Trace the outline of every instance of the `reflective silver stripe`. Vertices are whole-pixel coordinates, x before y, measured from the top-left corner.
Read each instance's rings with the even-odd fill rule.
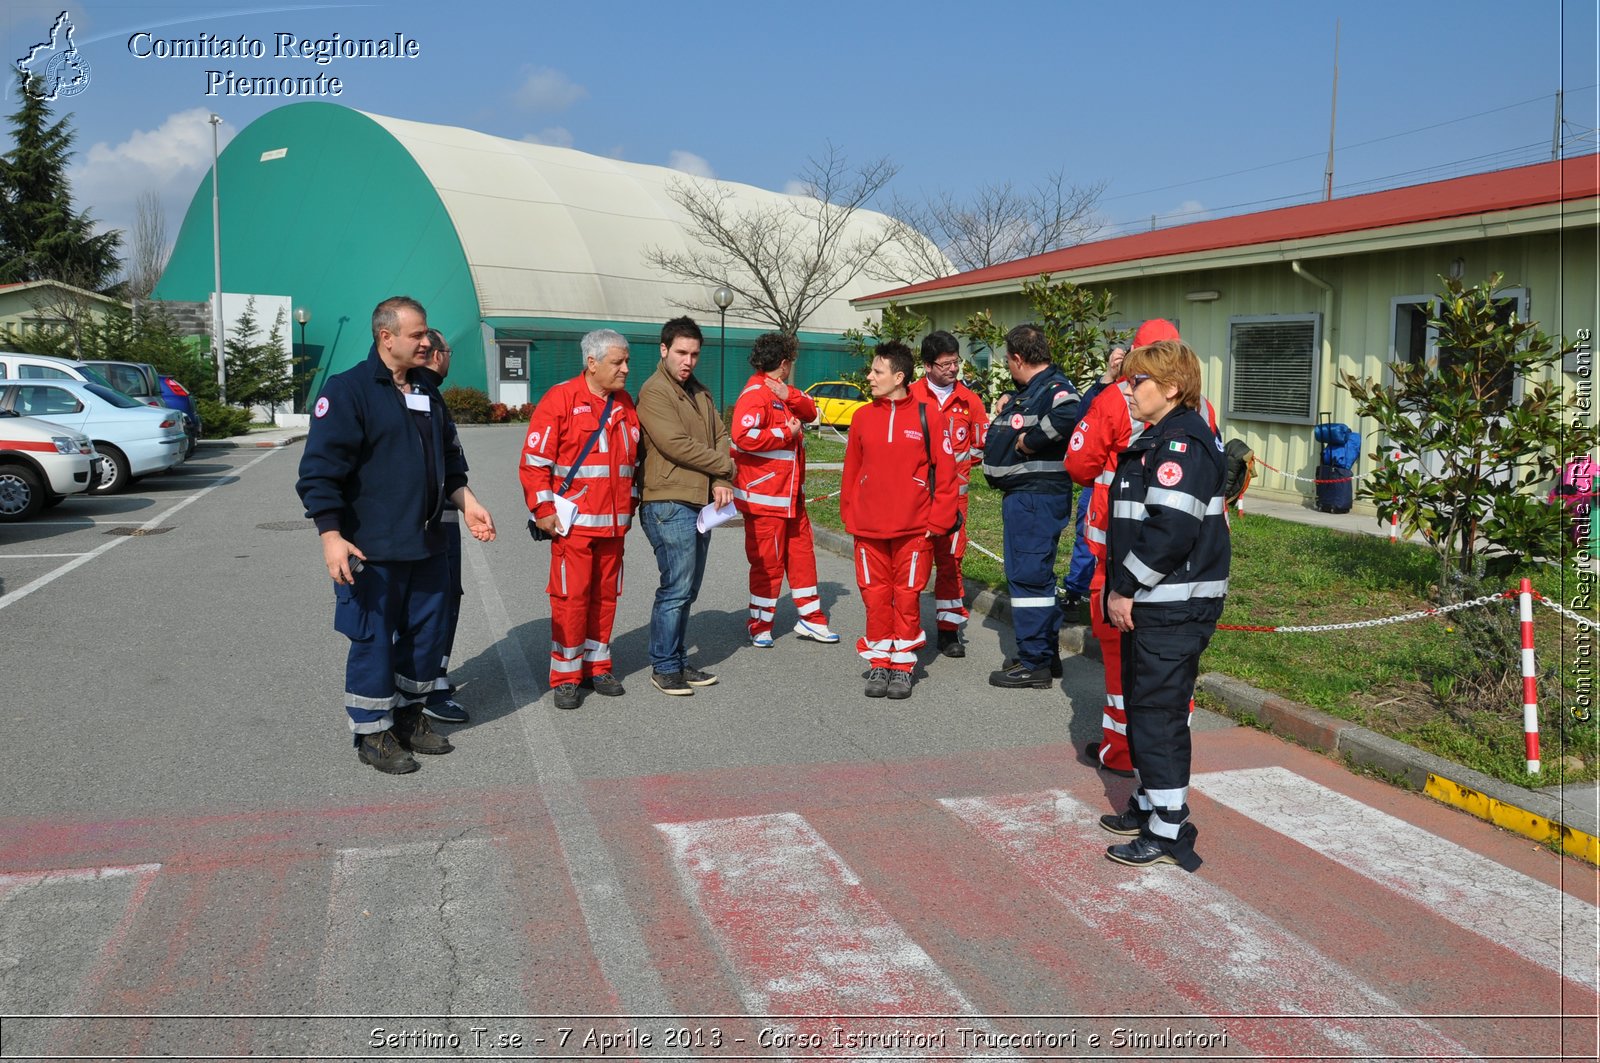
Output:
[[[1064,402],[1077,400],[1077,395],[1067,388],[1063,388],[1056,391],[1052,399],[1052,408],[1059,405]]]
[[[1011,600],[1012,609],[1027,608],[1042,608],[1051,607],[1056,604],[1056,599],[1052,596],[1047,597],[1015,598]]]
[[[964,607],[964,600],[959,598],[957,599],[936,599],[935,603],[936,609],[946,610],[951,609],[960,609]]]
[[[540,467],[550,467],[554,464],[553,459],[530,453],[526,455],[526,462],[529,466]]]
[[[754,493],[741,490],[736,488],[734,492],[735,498],[753,503],[786,508],[790,506],[792,500],[787,496],[777,496]]]
[[[603,661],[609,661],[611,657],[609,644],[601,644],[591,640],[586,640],[584,648],[583,659],[590,662]]]
[[[1194,598],[1221,598],[1227,596],[1228,580],[1224,580],[1202,581],[1186,583],[1162,583],[1152,588],[1137,591],[1133,598],[1136,603],[1159,603],[1185,601]]]
[[[563,597],[568,594],[568,588],[566,566],[566,562],[564,558],[560,564],[560,584]]]
[[[914,651],[897,651],[890,653],[889,657],[890,663],[901,664],[914,664],[918,658]]]
[[[911,639],[903,639],[891,640],[891,646],[896,650],[904,650],[913,649],[926,643],[925,631],[920,630],[915,637]]]
[[[612,476],[612,468],[608,465],[598,465],[586,464],[578,468],[574,475],[570,466],[553,466],[553,474],[562,477],[573,475],[573,479],[606,478]],[[632,478],[634,470],[632,465],[620,465],[616,471],[618,478]]]
[[[1102,727],[1115,733],[1125,735],[1127,731],[1126,723],[1119,723],[1113,719],[1108,715],[1103,714],[1102,719]]]
[[[969,494],[969,484],[963,483],[958,486],[958,496],[963,496]]]
[[[914,586],[915,584],[919,555],[919,551],[912,551],[911,560],[908,576],[908,587]]]
[[[537,502],[553,502],[555,496],[553,491],[547,490],[541,490],[536,493],[535,498]]]
[[[376,711],[388,711],[393,709],[399,701],[399,696],[394,694],[381,698],[373,698],[356,695],[347,691],[344,696],[347,707]]]
[[[755,487],[777,475],[776,471],[772,471],[758,477],[749,483],[746,487]]]
[[[866,586],[871,584],[870,571],[868,567],[868,558],[867,553],[864,548],[859,551],[860,557],[860,568],[862,585]]]
[[[1039,417],[1035,415],[1024,415],[1021,419],[1020,426],[1015,426],[1024,430],[1039,424]]]
[[[567,660],[552,658],[549,669],[553,673],[566,673],[581,672],[584,662],[580,659]]]
[[[1062,438],[1054,425],[1050,420],[1047,419],[1040,422],[1041,431],[1052,440],[1058,440]]]
[[[1120,501],[1113,502],[1112,513],[1113,519],[1122,520],[1144,521],[1148,515],[1144,503],[1133,501]]]
[[[412,679],[399,673],[393,673],[393,682],[397,689],[406,693],[415,694],[425,694],[433,689],[433,680],[421,681]]]
[[[1108,542],[1106,531],[1086,522],[1085,529],[1085,536],[1088,541],[1104,545]]]
[[[580,513],[574,517],[572,523],[574,527],[608,528],[615,527],[627,528],[632,524],[632,514],[586,514]]]
[[[773,611],[754,608],[750,608],[749,612],[750,618],[770,621],[775,617]]]
[[[1203,520],[1206,510],[1206,502],[1182,492],[1161,488],[1152,488],[1146,492],[1145,502],[1146,506],[1157,505],[1188,514],[1197,520]]]
[[[766,459],[792,461],[796,458],[796,451],[792,449],[774,449],[770,450],[746,451],[752,456]]]
[[[808,587],[798,588],[791,587],[790,593],[792,599],[797,600],[803,598],[818,596],[818,588],[815,586]]]
[[[1108,693],[1107,697],[1109,705],[1123,711],[1125,707],[1124,695],[1120,694],[1112,694]]]
[[[1102,472],[1096,477],[1094,482],[1098,484],[1111,485],[1115,480],[1115,470],[1107,470]]]
[[[1187,787],[1163,790],[1145,788],[1145,795],[1154,807],[1175,810],[1180,808],[1186,803]]]
[[[1018,474],[1038,472],[1060,473],[1065,476],[1062,461],[1037,460],[1002,466],[995,466],[985,462],[982,469],[986,476],[992,479],[998,478],[1003,479]]]
[[[960,625],[966,623],[968,618],[967,614],[958,612],[948,611],[941,611],[936,613],[936,620],[951,624]]]
[[[821,611],[820,600],[815,599],[806,604],[797,606],[798,615],[803,617],[812,615]]]
[[[1124,567],[1141,583],[1148,587],[1152,587],[1161,582],[1169,574],[1157,571],[1146,565],[1136,554],[1129,552],[1124,561]]]
[[[750,604],[771,608],[777,604],[777,599],[760,597],[753,595],[750,598]]]

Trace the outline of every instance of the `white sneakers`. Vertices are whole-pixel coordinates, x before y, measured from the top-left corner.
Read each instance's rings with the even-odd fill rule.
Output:
[[[840,636],[832,631],[824,624],[815,624],[809,623],[802,619],[796,622],[793,631],[799,637],[826,644],[833,644],[840,642]]]
[[[774,644],[773,638],[770,631],[751,636],[751,644],[757,648],[772,648]]]

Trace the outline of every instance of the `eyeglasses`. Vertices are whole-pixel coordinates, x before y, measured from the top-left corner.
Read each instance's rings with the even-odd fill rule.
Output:
[[[960,360],[955,360],[945,360],[933,362],[928,364],[928,368],[937,369],[941,371],[958,371],[962,364]]]
[[[1131,387],[1135,388],[1144,382],[1152,379],[1151,375],[1146,373],[1132,374],[1128,379]]]

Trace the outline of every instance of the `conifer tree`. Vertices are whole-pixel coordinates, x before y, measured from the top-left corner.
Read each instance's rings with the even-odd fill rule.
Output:
[[[10,115],[12,148],[0,157],[0,283],[55,279],[92,291],[106,288],[120,272],[119,251],[123,234],[116,230],[97,234],[89,211],[75,211],[66,172],[74,137],[65,116],[52,122],[48,104],[31,91],[29,75],[19,72],[19,109]]]

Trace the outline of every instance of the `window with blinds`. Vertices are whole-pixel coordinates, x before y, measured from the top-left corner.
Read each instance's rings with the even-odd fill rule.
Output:
[[[1321,344],[1321,314],[1230,318],[1227,418],[1306,424],[1315,423],[1315,401]]]

